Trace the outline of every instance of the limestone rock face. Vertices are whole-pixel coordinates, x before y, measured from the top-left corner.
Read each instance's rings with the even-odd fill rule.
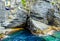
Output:
[[[16,18],[11,21],[10,24],[7,25],[7,27],[13,27],[20,26],[26,22],[26,17],[27,19],[26,13],[23,11],[21,11],[19,10],[16,15]]]
[[[1,4],[0,7],[0,25],[2,26],[10,28],[8,27],[14,27],[19,26],[25,23],[26,21],[27,15],[26,17],[26,12],[24,10],[23,12],[24,8],[23,10],[18,8],[20,8],[20,5],[16,6],[17,7],[12,8],[8,6],[5,6],[5,1],[3,1],[1,0],[0,3]],[[13,5],[12,3],[11,5]]]
[[[48,20],[47,22],[47,13],[49,9],[53,8],[53,6],[51,4],[44,1],[40,1],[38,2],[34,5],[33,5],[31,10],[34,11],[34,14],[31,13],[32,18],[35,19],[35,20],[39,19],[40,20],[37,20],[47,24]],[[35,15],[35,13],[36,13],[36,14]],[[35,18],[33,18],[33,17],[34,17]],[[42,20],[43,21],[41,21],[41,20]]]
[[[32,3],[33,0],[28,0],[28,1],[26,0],[27,1],[27,3],[29,3],[31,1],[31,4],[28,4],[28,6],[27,6],[30,9],[30,12],[28,13],[26,11],[29,11],[29,10],[26,10],[25,7],[23,7],[23,4],[21,4],[21,0],[19,1],[18,0],[11,0],[11,1],[7,0],[6,2],[5,1],[0,0],[0,24],[1,26],[5,26],[5,27],[15,27],[23,24],[27,22],[29,27],[28,28],[31,31],[37,31],[38,28],[39,30],[43,30],[48,28],[48,26],[56,26],[56,27],[60,27],[60,8],[59,7],[60,7],[59,5],[60,3],[58,2],[58,4],[57,3],[55,3],[55,1],[52,1],[52,0],[34,0],[34,2]],[[27,18],[27,15],[30,15],[28,16],[29,18]],[[10,4],[10,2],[12,3]],[[30,6],[30,5],[32,5]],[[13,2],[12,2],[13,1]],[[29,2],[28,1],[29,1]],[[7,4],[6,4],[7,3]]]
[[[31,14],[30,14],[32,19],[39,21],[48,25],[52,25],[56,26],[60,25],[59,21],[60,23],[60,12],[59,14],[60,9],[59,11],[57,6],[56,8],[56,4],[55,6],[50,3],[46,1],[41,1],[37,0],[37,2],[33,5],[31,7]],[[48,1],[49,1],[50,0],[48,0]],[[57,21],[58,21],[58,22],[57,23]]]
[[[54,5],[50,3],[52,1],[48,0],[50,1],[46,0],[41,1],[43,0],[37,0],[36,3],[35,3],[31,6],[30,19],[30,28],[29,29],[33,32],[35,32],[40,29],[41,31],[43,29],[44,30],[48,28],[49,26],[53,26],[60,27],[60,15],[59,11],[60,11],[56,4]],[[32,21],[33,20],[35,21]]]

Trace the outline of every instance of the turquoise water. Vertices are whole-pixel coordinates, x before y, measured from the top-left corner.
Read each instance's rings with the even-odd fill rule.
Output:
[[[25,30],[22,30],[24,31],[19,31],[12,34],[10,34],[10,37],[2,40],[3,41],[44,41],[46,40],[41,37],[39,37],[32,35],[29,31]]]
[[[23,31],[19,31],[9,35],[11,37],[1,40],[4,41],[60,41],[60,32],[57,32],[52,36],[38,37],[33,35],[28,31],[26,30],[21,30]]]

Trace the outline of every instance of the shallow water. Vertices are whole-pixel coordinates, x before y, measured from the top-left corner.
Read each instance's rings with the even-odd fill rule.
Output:
[[[26,30],[21,30],[23,31],[19,31],[9,35],[10,37],[4,39],[1,41],[60,41],[60,32],[56,32],[53,36],[51,36],[39,37],[32,34],[28,31]]]
[[[10,37],[7,38],[2,40],[3,41],[45,41],[45,39],[43,39],[43,38],[32,35],[29,31],[25,30],[21,30],[23,31],[19,31],[9,35]]]

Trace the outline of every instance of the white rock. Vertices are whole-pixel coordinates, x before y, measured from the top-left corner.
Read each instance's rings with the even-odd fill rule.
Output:
[[[39,29],[42,30],[47,29],[49,26],[41,22],[33,20],[34,19],[31,19],[34,26]],[[32,27],[32,29],[33,29],[33,28]]]

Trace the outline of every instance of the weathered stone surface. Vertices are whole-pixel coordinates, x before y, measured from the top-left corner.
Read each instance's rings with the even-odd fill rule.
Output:
[[[19,6],[18,4],[18,7],[13,9],[9,7],[5,8],[7,7],[3,4],[6,4],[2,1],[1,0],[0,5],[1,3],[0,8],[1,6],[0,11],[0,22],[1,26],[10,27],[14,27],[24,24],[26,21],[27,16],[25,15],[27,15],[25,11],[23,11],[24,9],[23,10],[18,8]],[[7,10],[8,9],[10,10]]]
[[[44,22],[47,24],[48,21],[47,21],[47,13],[49,9],[53,8],[53,6],[50,3],[47,3],[48,2],[42,1],[40,2],[41,1],[37,2],[36,4],[32,6],[31,10],[32,10],[32,12],[37,13],[33,15],[33,14],[31,13],[33,19],[33,17],[36,18],[35,20],[37,20],[37,19],[41,20],[40,18],[42,17],[44,19],[41,19],[44,20],[43,22],[43,24]],[[47,21],[46,23],[45,20]],[[38,18],[36,18],[37,16]],[[35,16],[35,17],[34,16]]]
[[[40,30],[38,29],[42,30],[43,28],[43,30],[49,27],[46,27],[47,24],[47,26],[51,25],[49,26],[55,26],[60,27],[60,14],[58,9],[59,8],[55,6],[57,5],[53,5],[49,2],[36,0],[38,1],[32,5],[31,8],[30,19],[31,17],[30,22],[31,20],[30,24],[30,28],[29,28],[31,31],[36,33],[37,29]],[[33,18],[34,21],[32,21]],[[37,21],[37,22],[36,23],[36,21]],[[43,23],[43,24],[42,25],[42,23]],[[44,26],[44,24],[45,24],[45,25]]]
[[[0,9],[2,10],[0,12],[1,13],[0,22],[1,22],[1,26],[5,26],[5,27],[15,27],[15,26],[18,26],[25,23],[25,22],[28,22],[28,24],[30,28],[27,29],[31,29],[34,30],[35,27],[36,29],[43,29],[43,30],[46,29],[47,27],[46,27],[46,24],[48,26],[50,25],[50,26],[57,26],[57,27],[60,27],[60,12],[59,9],[56,3],[56,5],[54,4],[54,5],[49,2],[53,2],[49,0],[35,0],[35,2],[28,5],[28,8],[30,8],[30,14],[28,14],[28,15],[30,15],[30,16],[28,16],[30,18],[26,19],[27,18],[27,13],[25,12],[25,9],[23,9],[22,4],[17,1],[16,3],[14,3],[16,1],[14,0],[14,2],[11,2],[11,7],[10,6],[5,6],[4,4],[6,3],[1,4],[1,6],[0,6],[1,8]],[[38,21],[35,23],[34,21]],[[29,7],[29,5],[32,5]],[[32,18],[34,21],[32,21]],[[0,3],[2,3],[1,1]],[[27,21],[27,20],[29,20]],[[36,24],[36,23],[38,23]],[[40,25],[40,24],[42,24]],[[31,26],[31,25],[33,25]],[[31,0],[30,0],[31,1]],[[2,9],[1,8],[2,8]],[[2,20],[3,20],[3,21]],[[38,26],[37,26],[38,25]],[[40,26],[41,26],[41,27]],[[43,26],[43,27],[42,27]]]
[[[48,24],[51,25],[58,26],[60,23],[60,16],[58,8],[51,4],[51,3],[44,1],[37,1],[37,4],[36,2],[33,6],[32,4],[31,11],[32,11],[31,16],[32,19],[39,21],[48,25]],[[57,21],[59,22],[56,22]]]

